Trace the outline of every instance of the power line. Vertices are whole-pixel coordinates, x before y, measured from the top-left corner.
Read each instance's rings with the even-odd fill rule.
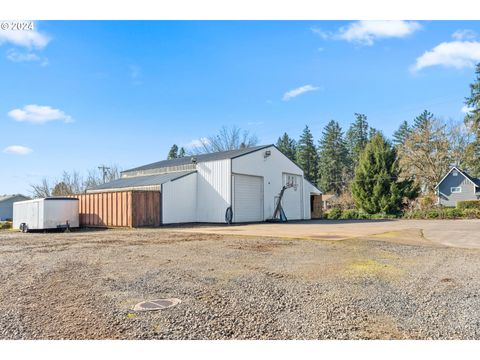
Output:
[[[103,183],[107,182],[106,181],[106,177],[108,174],[108,172],[111,168],[104,165],[102,165],[97,168],[102,171],[103,179]]]

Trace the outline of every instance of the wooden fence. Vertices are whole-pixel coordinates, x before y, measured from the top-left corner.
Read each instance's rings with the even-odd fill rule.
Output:
[[[81,226],[108,227],[128,227],[159,226],[161,223],[161,201],[160,192],[156,191],[117,191],[115,192],[108,192],[72,195],[71,196],[79,199],[79,214]]]

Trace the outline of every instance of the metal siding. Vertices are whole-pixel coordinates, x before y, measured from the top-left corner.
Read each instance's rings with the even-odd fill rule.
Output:
[[[475,193],[474,186],[471,181],[464,176],[460,173],[458,173],[458,176],[454,176],[451,172],[443,181],[438,188],[439,193],[440,203],[445,206],[456,206],[457,201],[469,200],[473,200],[477,199]],[[462,193],[451,193],[451,187],[462,187]]]
[[[176,223],[197,222],[197,173],[193,173],[177,180],[169,182],[163,184],[162,195],[163,199],[162,204],[162,213],[163,215],[162,222],[164,224]]]
[[[206,162],[197,164],[197,221],[202,222],[223,223],[225,220],[225,210],[231,205],[230,201],[231,197],[231,163],[230,159]]]
[[[264,216],[266,220],[272,218],[275,206],[275,199],[279,194],[283,186],[283,173],[288,173],[298,175],[301,179],[299,183],[300,192],[303,185],[303,170],[291,161],[277,149],[273,146],[236,158],[232,159],[232,173],[246,174],[264,177]],[[303,199],[300,195],[298,199],[301,209],[301,214],[300,218],[308,218],[305,214],[303,203]],[[287,215],[291,211],[290,204],[286,204],[284,211]],[[265,150],[269,150],[272,154],[265,158]],[[295,203],[295,207],[299,206]]]
[[[304,180],[302,176],[293,174],[283,173],[282,175],[283,181],[283,185],[287,184],[286,183],[286,176],[291,175],[295,176],[298,185],[296,190],[293,188],[287,188],[284,193],[282,201],[282,206],[284,210],[286,216],[288,220],[299,220],[304,218],[303,214],[305,210],[303,206],[304,202],[303,195],[303,184]]]

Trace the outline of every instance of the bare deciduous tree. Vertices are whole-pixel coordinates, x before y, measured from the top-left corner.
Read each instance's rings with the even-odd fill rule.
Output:
[[[228,128],[230,127],[223,126],[217,134],[208,137],[199,139],[199,145],[193,146],[190,150],[190,154],[199,154],[233,150],[252,147],[258,144],[258,138],[247,130],[243,130],[235,126]]]
[[[47,179],[43,178],[40,184],[37,184],[31,185],[32,189],[32,196],[35,198],[40,198],[47,197],[51,196],[50,185]]]
[[[97,168],[88,171],[86,179],[83,178],[78,171],[69,172],[64,171],[60,180],[53,181],[53,186],[45,177],[40,184],[31,185],[33,197],[38,198],[53,196],[60,196],[81,193],[103,183],[103,173]],[[104,181],[109,182],[119,178],[120,176],[120,169],[118,165],[110,165]]]

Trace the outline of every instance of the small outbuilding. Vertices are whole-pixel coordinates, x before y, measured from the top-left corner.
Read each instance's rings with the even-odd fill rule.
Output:
[[[12,220],[13,216],[13,203],[19,201],[29,200],[30,198],[21,194],[16,194],[12,195],[6,195],[0,196],[0,221],[11,220]]]
[[[89,190],[88,193],[116,192],[121,191],[149,191],[160,192],[160,224],[189,223],[201,222],[210,223],[218,223],[231,222],[236,223],[265,221],[273,218],[280,199],[284,214],[288,220],[312,219],[312,211],[317,208],[311,205],[317,195],[321,195],[320,190],[305,179],[303,170],[273,145],[264,145],[249,148],[191,156],[161,161],[138,167],[122,172],[121,178]]]

